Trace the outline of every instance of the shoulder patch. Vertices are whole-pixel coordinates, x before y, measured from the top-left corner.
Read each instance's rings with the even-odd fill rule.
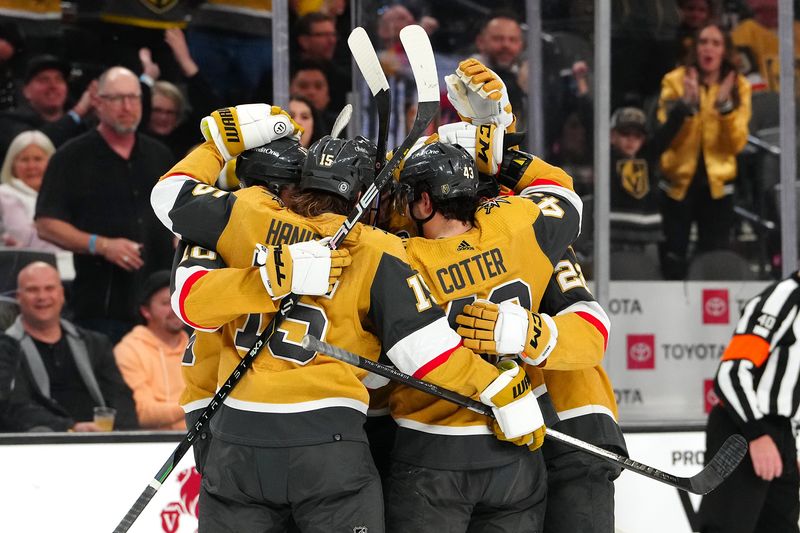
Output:
[[[500,197],[496,197],[494,198],[488,199],[483,202],[479,205],[479,209],[483,209],[486,214],[490,214],[494,208],[500,208],[502,204],[510,204],[511,202],[504,198]]]

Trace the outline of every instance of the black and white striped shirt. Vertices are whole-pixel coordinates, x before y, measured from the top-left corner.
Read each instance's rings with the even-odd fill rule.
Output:
[[[772,285],[746,303],[733,337],[723,355],[715,380],[715,389],[725,409],[739,421],[745,436],[749,441],[767,432],[760,421],[766,415],[778,415],[800,421],[800,343],[800,321],[798,314],[800,303],[800,272],[796,272],[787,278]]]

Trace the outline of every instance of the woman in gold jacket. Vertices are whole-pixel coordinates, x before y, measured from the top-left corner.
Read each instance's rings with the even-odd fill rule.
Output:
[[[716,24],[708,24],[699,31],[692,57],[688,65],[676,68],[663,77],[657,117],[661,123],[683,116],[683,123],[667,149],[661,156],[660,165],[665,181],[665,196],[662,207],[665,238],[662,254],[662,268],[666,279],[682,279],[686,274],[690,227],[697,220],[699,235],[697,250],[702,251],[729,247],[733,218],[733,185],[737,172],[736,156],[745,147],[751,110],[750,87],[746,79],[737,73],[730,56],[733,50],[729,36]]]

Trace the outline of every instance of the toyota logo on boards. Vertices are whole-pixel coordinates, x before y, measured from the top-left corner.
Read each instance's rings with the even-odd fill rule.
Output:
[[[702,324],[729,324],[729,297],[727,289],[704,289],[702,292],[702,300],[703,304],[702,315]]]
[[[655,340],[653,334],[645,334],[643,335],[627,335],[627,367],[630,370],[647,369],[655,369]]]
[[[719,399],[714,388],[714,379],[707,379],[703,381],[704,391],[704,410],[706,414],[710,413],[711,409],[719,403]]]

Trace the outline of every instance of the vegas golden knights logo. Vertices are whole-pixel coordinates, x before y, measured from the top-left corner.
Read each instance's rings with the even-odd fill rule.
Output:
[[[642,159],[632,159],[628,160],[621,160],[617,162],[617,172],[620,177],[623,189],[634,198],[639,199],[643,198],[649,191],[649,185],[648,166],[646,161]]]
[[[160,14],[170,10],[178,3],[178,0],[140,0],[141,3],[150,10],[156,13]]]

